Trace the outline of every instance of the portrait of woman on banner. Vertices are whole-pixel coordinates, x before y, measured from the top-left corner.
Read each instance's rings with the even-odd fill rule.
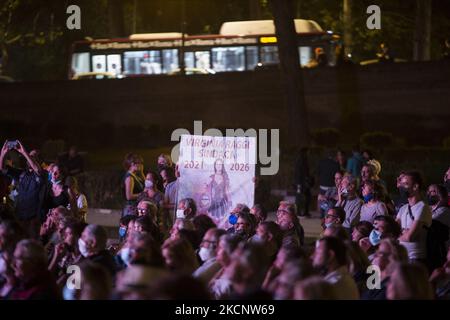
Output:
[[[229,178],[227,173],[222,159],[219,158],[214,161],[214,174],[212,174],[206,188],[209,195],[210,203],[208,210],[209,215],[214,219],[219,220],[223,218],[228,212],[232,205],[230,196],[229,192],[230,184]]]

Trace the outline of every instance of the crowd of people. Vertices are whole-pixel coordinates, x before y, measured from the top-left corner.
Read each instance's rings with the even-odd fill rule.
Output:
[[[251,207],[237,203],[228,215],[227,226],[217,225],[209,215],[197,213],[197,205],[192,198],[177,199],[181,173],[167,154],[159,156],[153,170],[145,171],[143,158],[135,154],[127,154],[123,163],[125,172],[122,184],[124,204],[117,235],[111,235],[103,226],[86,223],[87,201],[77,186],[76,171],[60,163],[42,164],[36,151],[28,153],[19,141],[16,146],[4,145],[0,155],[2,195],[3,199],[0,215],[0,299],[130,300],[141,299],[364,299],[370,300],[399,299],[448,299],[450,295],[449,207],[450,167],[444,175],[443,185],[438,181],[425,189],[421,175],[415,171],[401,171],[397,179],[398,197],[391,198],[380,175],[382,165],[368,153],[363,156],[356,147],[350,159],[343,161],[342,154],[335,157],[331,153],[318,164],[318,208],[323,214],[323,231],[319,239],[307,239],[299,216],[304,215],[294,202],[281,201],[277,208],[264,208],[259,202]],[[295,174],[301,194],[313,184],[305,168],[307,157],[301,156],[303,168]],[[18,169],[7,159],[11,148],[26,160],[25,169]],[[309,189],[309,203],[313,194]]]

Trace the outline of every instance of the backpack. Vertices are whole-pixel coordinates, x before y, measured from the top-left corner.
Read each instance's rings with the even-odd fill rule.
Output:
[[[430,227],[428,229],[426,242],[427,250],[427,257],[428,267],[430,271],[442,266],[445,263],[447,254],[446,243],[449,239],[449,230],[448,226],[437,220],[433,219]]]

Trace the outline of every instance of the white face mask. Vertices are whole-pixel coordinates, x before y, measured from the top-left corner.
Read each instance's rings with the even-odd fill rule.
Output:
[[[7,264],[4,258],[0,254],[0,274],[2,274],[6,272],[7,268]]]
[[[86,243],[83,239],[79,238],[78,243],[79,250],[81,254],[83,257],[87,257],[89,253],[88,249],[87,248]]]
[[[63,292],[62,292],[64,301],[65,300],[77,300],[75,295],[76,291],[75,289],[69,289],[66,284],[63,288]]]
[[[120,252],[120,257],[124,263],[128,266],[130,264],[132,256],[132,250],[130,248],[126,247],[124,248],[122,248]]]
[[[264,241],[259,235],[255,234],[251,239],[251,242],[256,243],[263,244],[264,242]]]
[[[210,248],[201,247],[198,253],[201,260],[204,262],[213,258],[214,258],[214,251]]]
[[[184,210],[182,209],[177,209],[176,214],[176,218],[179,219],[184,219],[185,217]]]
[[[146,189],[150,189],[153,188],[153,181],[149,180],[145,180],[145,187]]]

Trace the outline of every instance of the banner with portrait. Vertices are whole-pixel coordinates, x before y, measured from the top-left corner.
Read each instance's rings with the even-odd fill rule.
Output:
[[[180,174],[178,196],[178,201],[184,198],[193,198],[197,205],[198,214],[207,214],[219,225],[223,225],[223,221],[227,219],[229,213],[237,203],[242,203],[253,207],[255,186],[254,182],[256,158],[256,137],[223,137],[195,135],[181,135],[180,150],[178,166]]]

